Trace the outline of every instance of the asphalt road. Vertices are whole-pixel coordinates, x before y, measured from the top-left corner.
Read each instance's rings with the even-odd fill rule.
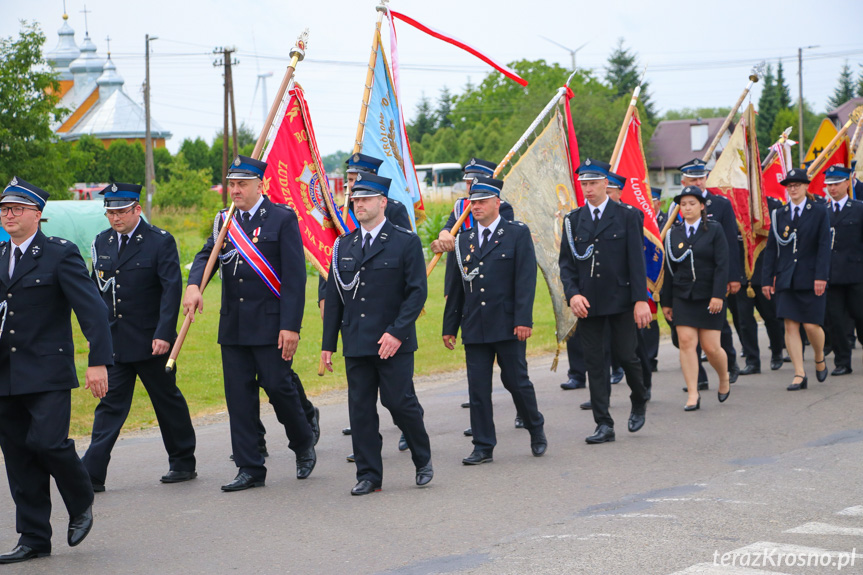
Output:
[[[168,465],[158,434],[122,439],[115,449],[105,493],[96,495],[94,531],[82,545],[72,550],[65,545],[66,512],[55,490],[53,556],[0,568],[3,574],[191,574],[376,573],[421,575],[437,573],[507,574],[512,573],[654,574],[863,573],[863,376],[859,349],[854,356],[854,374],[816,383],[810,361],[810,390],[792,393],[784,390],[793,373],[788,363],[779,371],[739,378],[726,404],[716,402],[716,374],[698,412],[686,413],[676,350],[664,341],[645,428],[633,435],[625,431],[629,407],[626,383],[612,388],[612,414],[617,420],[617,442],[591,447],[583,439],[595,428],[590,413],[577,409],[588,397],[587,390],[563,391],[558,385],[565,377],[549,372],[550,357],[531,358],[530,366],[549,441],[548,453],[542,459],[531,456],[527,431],[513,429],[514,406],[501,386],[494,389],[498,438],[494,463],[468,468],[460,463],[472,448],[462,431],[468,424],[468,410],[459,407],[467,396],[464,375],[458,373],[416,382],[432,444],[435,479],[428,488],[416,488],[410,455],[396,451],[398,433],[387,414],[381,413],[385,472],[383,492],[363,497],[351,497],[355,468],[344,461],[352,445],[340,432],[348,418],[344,394],[320,399],[323,432],[318,448],[318,464],[310,480],[296,481],[294,460],[270,410],[265,415],[271,456],[266,487],[238,493],[221,493],[219,487],[233,478],[228,426],[224,421],[198,426],[198,480],[167,486],[157,481]],[[0,549],[15,545],[14,510],[7,488],[0,488]]]

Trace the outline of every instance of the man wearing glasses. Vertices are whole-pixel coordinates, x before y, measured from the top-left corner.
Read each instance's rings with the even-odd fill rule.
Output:
[[[108,369],[109,389],[96,408],[91,443],[83,459],[95,492],[103,492],[112,449],[131,408],[136,379],[140,378],[152,402],[169,460],[169,472],[160,478],[163,483],[180,483],[197,477],[195,454],[196,439],[186,400],[177,386],[175,370],[165,373],[166,357],[175,338],[182,290],[182,282],[177,247],[172,235],[142,220],[139,201],[141,186],[115,182],[101,191],[110,227],[99,234],[92,243],[93,278],[107,307],[113,342],[114,364]]]
[[[71,411],[71,389],[78,387],[70,313],[74,310],[83,333],[89,344],[89,364],[84,380],[95,398],[104,397],[108,387],[107,365],[112,363],[112,347],[107,313],[88,275],[86,266],[75,244],[65,239],[45,236],[39,229],[40,218],[49,193],[15,177],[0,195],[0,220],[11,241],[0,243],[0,416],[0,440],[10,489],[16,508],[16,530],[20,535],[16,548],[0,556],[0,564],[20,562],[51,554],[51,477],[53,477],[70,517],[67,534],[67,544],[74,547],[83,541],[93,525],[92,504],[94,496],[87,472],[76,452],[74,441],[68,437]]]

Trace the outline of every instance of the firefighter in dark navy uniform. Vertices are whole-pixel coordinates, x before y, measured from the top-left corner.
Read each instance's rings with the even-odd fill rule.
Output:
[[[532,312],[535,293],[537,267],[535,253],[530,231],[523,223],[508,221],[500,215],[500,191],[503,185],[501,180],[479,176],[471,185],[470,208],[475,220],[474,228],[458,235],[455,252],[456,272],[450,279],[442,329],[443,343],[449,349],[453,349],[460,328],[464,345],[468,380],[473,450],[462,462],[466,465],[476,465],[493,461],[493,451],[497,443],[493,418],[492,392],[493,366],[496,359],[500,367],[502,384],[511,394],[518,413],[530,435],[533,456],[543,456],[547,448],[543,416],[538,410],[535,389],[529,378],[526,357],[526,341],[532,333]]]
[[[152,402],[169,460],[169,472],[160,479],[164,483],[177,483],[196,478],[195,433],[186,401],[176,384],[176,371],[165,371],[166,356],[176,337],[176,327],[182,293],[182,280],[176,243],[172,235],[142,220],[139,201],[141,185],[114,183],[102,190],[106,212],[111,227],[99,234],[92,243],[93,278],[99,288],[108,311],[112,331],[114,363],[109,369],[109,391],[96,408],[90,446],[82,459],[97,492],[103,491],[111,452],[131,407],[136,379],[140,377]]]
[[[297,479],[307,479],[316,465],[315,434],[303,410],[298,387],[291,366],[297,347],[304,309],[306,272],[303,248],[297,217],[289,207],[275,204],[262,195],[262,180],[267,163],[238,155],[228,172],[229,193],[237,209],[226,241],[220,248],[220,270],[222,278],[222,295],[218,339],[221,346],[226,400],[229,414],[234,461],[239,471],[233,482],[222,486],[222,491],[238,491],[265,485],[266,470],[263,454],[258,450],[259,388],[264,388],[280,423],[285,427],[290,449],[296,453]],[[193,262],[184,301],[184,314],[203,311],[203,300],[200,289],[208,257],[212,251],[215,238],[211,236]],[[215,217],[214,236],[218,233],[227,215],[225,209]]]
[[[409,230],[392,224],[384,216],[390,179],[372,174],[358,174],[353,190],[355,214],[360,224],[358,228],[336,240],[327,284],[321,356],[324,365],[332,372],[332,356],[341,333],[348,387],[348,404],[358,481],[350,493],[359,496],[382,490],[383,473],[377,404],[378,392],[382,403],[404,435],[416,470],[415,481],[418,486],[427,485],[433,477],[429,438],[423,422],[423,410],[415,393],[413,381],[414,353],[417,349],[416,321],[426,301],[427,289],[424,258],[420,238]]]
[[[17,545],[11,552],[0,555],[0,564],[18,562],[49,555],[51,551],[51,497],[50,478],[53,477],[70,517],[66,542],[72,547],[82,542],[92,527],[93,489],[86,469],[76,453],[74,441],[68,437],[71,412],[71,389],[78,386],[74,358],[71,315],[73,309],[90,348],[85,383],[95,397],[103,398],[108,388],[107,366],[113,362],[108,314],[76,245],[65,239],[45,236],[39,229],[39,221],[49,193],[14,177],[0,196],[0,220],[11,240],[0,243],[0,321],[0,442],[16,515],[16,530],[20,535]]]

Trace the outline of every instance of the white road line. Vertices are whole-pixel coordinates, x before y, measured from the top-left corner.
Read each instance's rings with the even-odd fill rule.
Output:
[[[738,555],[770,552],[779,555],[794,555],[798,556],[821,555],[828,556],[832,558],[845,557],[850,557],[851,552],[854,552],[855,562],[863,558],[863,554],[857,552],[856,548],[852,548],[845,551],[838,551],[819,548],[796,545],[762,541],[728,552],[733,555]]]
[[[673,573],[672,575],[788,575],[790,574],[774,571],[768,571],[737,566],[727,566],[711,563],[701,563],[690,567],[684,570]]]
[[[863,528],[837,526],[824,523],[815,522],[811,522],[785,531],[785,533],[807,534],[824,535],[836,535],[863,536]]]
[[[863,506],[853,506],[842,510],[836,513],[837,515],[848,516],[857,516],[855,517],[863,516]]]

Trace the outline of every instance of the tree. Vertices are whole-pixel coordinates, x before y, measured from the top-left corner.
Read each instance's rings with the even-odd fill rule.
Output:
[[[782,61],[778,60],[776,80],[777,98],[779,109],[791,108],[793,101],[791,95],[790,89],[786,83],[784,75]]]
[[[756,127],[757,133],[767,133],[772,128],[776,115],[781,108],[778,104],[779,94],[779,89],[776,84],[771,65],[767,64],[766,70],[763,79],[763,86],[761,95],[758,102],[758,114],[756,118]]]
[[[209,169],[210,166],[209,155],[210,148],[202,138],[199,137],[194,140],[187,138],[183,141],[178,151],[183,154],[190,168],[193,170]]]
[[[253,144],[257,142],[258,134],[256,134],[252,128],[245,124],[245,122],[241,122],[237,130],[238,150],[251,143]],[[216,134],[216,139],[222,139],[223,134],[223,130],[219,130]],[[229,137],[229,155],[233,149],[232,144],[232,139]]]
[[[107,160],[107,151],[101,141],[89,135],[84,135],[77,141],[76,146],[77,150],[82,154],[85,160],[74,176],[75,181],[86,183],[107,183],[110,179],[110,172]]]
[[[796,105],[792,108],[785,108],[777,113],[773,126],[769,133],[769,137],[765,138],[767,134],[759,133],[759,143],[768,142],[760,147],[765,149],[777,140],[780,134],[789,126],[793,127],[790,137],[791,140],[799,141],[798,110]],[[815,134],[826,114],[818,114],[814,113],[809,102],[804,101],[804,143],[807,148],[814,138]],[[797,156],[797,149],[794,148],[794,159],[796,164]]]
[[[731,111],[730,107],[720,107],[718,108],[704,107],[698,108],[684,108],[677,110],[667,110],[660,119],[665,120],[677,120],[703,118],[726,118]]]
[[[408,137],[411,142],[420,142],[426,134],[434,132],[437,128],[435,118],[431,108],[431,104],[428,98],[422,93],[421,98],[417,106],[417,112],[416,117],[413,122],[408,124],[407,129]]]
[[[347,151],[338,151],[322,157],[321,159],[324,165],[324,171],[328,174],[337,170],[344,170],[344,162],[351,153]]]
[[[107,150],[107,161],[110,181],[138,184],[144,184],[145,161],[144,149],[140,142],[129,143],[124,140],[114,140]]]
[[[441,90],[438,99],[438,104],[434,114],[436,128],[449,127],[453,127],[453,123],[450,116],[455,99],[446,85]]]
[[[605,79],[608,84],[615,92],[616,97],[632,94],[633,90],[638,86],[641,75],[637,61],[637,54],[624,47],[624,39],[619,37],[617,45],[608,58],[607,62]],[[648,120],[654,121],[656,115],[655,108],[648,91],[649,82],[643,80],[639,99],[643,105]]]
[[[190,167],[181,151],[171,161],[168,167],[169,177],[168,181],[157,181],[154,204],[161,208],[169,207],[190,208],[198,207],[207,212],[216,211],[221,205],[221,198],[217,193],[210,190],[210,170],[206,168],[195,170]]]
[[[856,85],[856,95],[859,97],[863,97],[863,63],[859,64],[860,69],[858,72],[858,77]]]
[[[827,103],[829,109],[833,109],[837,108],[849,100],[854,97],[854,85],[851,71],[847,59],[840,72],[836,88],[834,90],[833,95],[829,98]]]
[[[170,172],[169,168],[172,162],[172,156],[170,152],[167,148],[162,147],[160,148],[154,148],[153,153],[154,158],[155,176],[156,181],[166,181],[170,179]]]

